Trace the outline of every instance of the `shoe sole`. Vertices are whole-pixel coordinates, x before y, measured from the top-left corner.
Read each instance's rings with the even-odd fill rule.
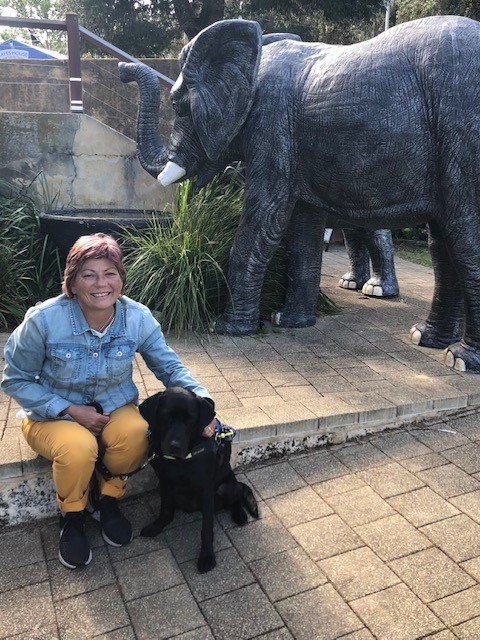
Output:
[[[62,556],[60,550],[58,556],[58,557],[61,564],[65,567],[72,570],[82,566],[87,566],[91,561],[93,556],[92,551],[90,548],[89,556],[86,562],[82,564],[74,565],[70,564],[64,560]]]

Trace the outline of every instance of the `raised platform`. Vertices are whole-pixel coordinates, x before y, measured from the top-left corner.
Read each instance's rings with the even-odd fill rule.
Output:
[[[169,339],[169,343],[185,363],[214,396],[220,419],[239,429],[234,445],[234,462],[238,467],[258,460],[329,443],[337,443],[370,432],[480,406],[480,376],[456,372],[442,365],[442,351],[412,346],[408,337],[410,326],[427,316],[433,292],[433,271],[396,258],[397,275],[401,292],[398,298],[387,300],[368,298],[359,293],[340,289],[336,284],[349,266],[343,246],[333,245],[323,257],[322,288],[341,308],[340,314],[319,318],[314,327],[294,330],[267,327],[264,335],[246,338],[220,337]],[[56,507],[49,463],[32,452],[21,435],[16,414],[18,406],[6,396],[0,394],[0,523],[5,525],[53,515]],[[161,385],[138,357],[134,376],[142,398],[160,389]],[[151,468],[131,478],[129,492],[133,494],[156,486]],[[0,333],[1,346],[9,335]]]

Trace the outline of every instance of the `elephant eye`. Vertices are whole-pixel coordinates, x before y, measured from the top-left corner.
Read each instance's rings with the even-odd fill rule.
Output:
[[[171,96],[171,103],[175,111],[175,114],[180,117],[187,116],[189,113],[189,105],[188,96],[184,96],[176,98]]]

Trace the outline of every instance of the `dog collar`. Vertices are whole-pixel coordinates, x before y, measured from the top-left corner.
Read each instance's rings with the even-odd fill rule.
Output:
[[[164,459],[182,462],[185,461],[189,461],[216,450],[219,446],[213,437],[211,438],[205,439],[205,442],[202,442],[197,445],[183,458],[161,454]]]

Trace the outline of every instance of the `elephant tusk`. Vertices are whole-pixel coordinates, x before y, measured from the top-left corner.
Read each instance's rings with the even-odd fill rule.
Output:
[[[168,161],[165,166],[161,173],[158,175],[157,179],[162,186],[167,186],[177,181],[181,178],[186,174],[186,170],[175,163],[170,161]]]

